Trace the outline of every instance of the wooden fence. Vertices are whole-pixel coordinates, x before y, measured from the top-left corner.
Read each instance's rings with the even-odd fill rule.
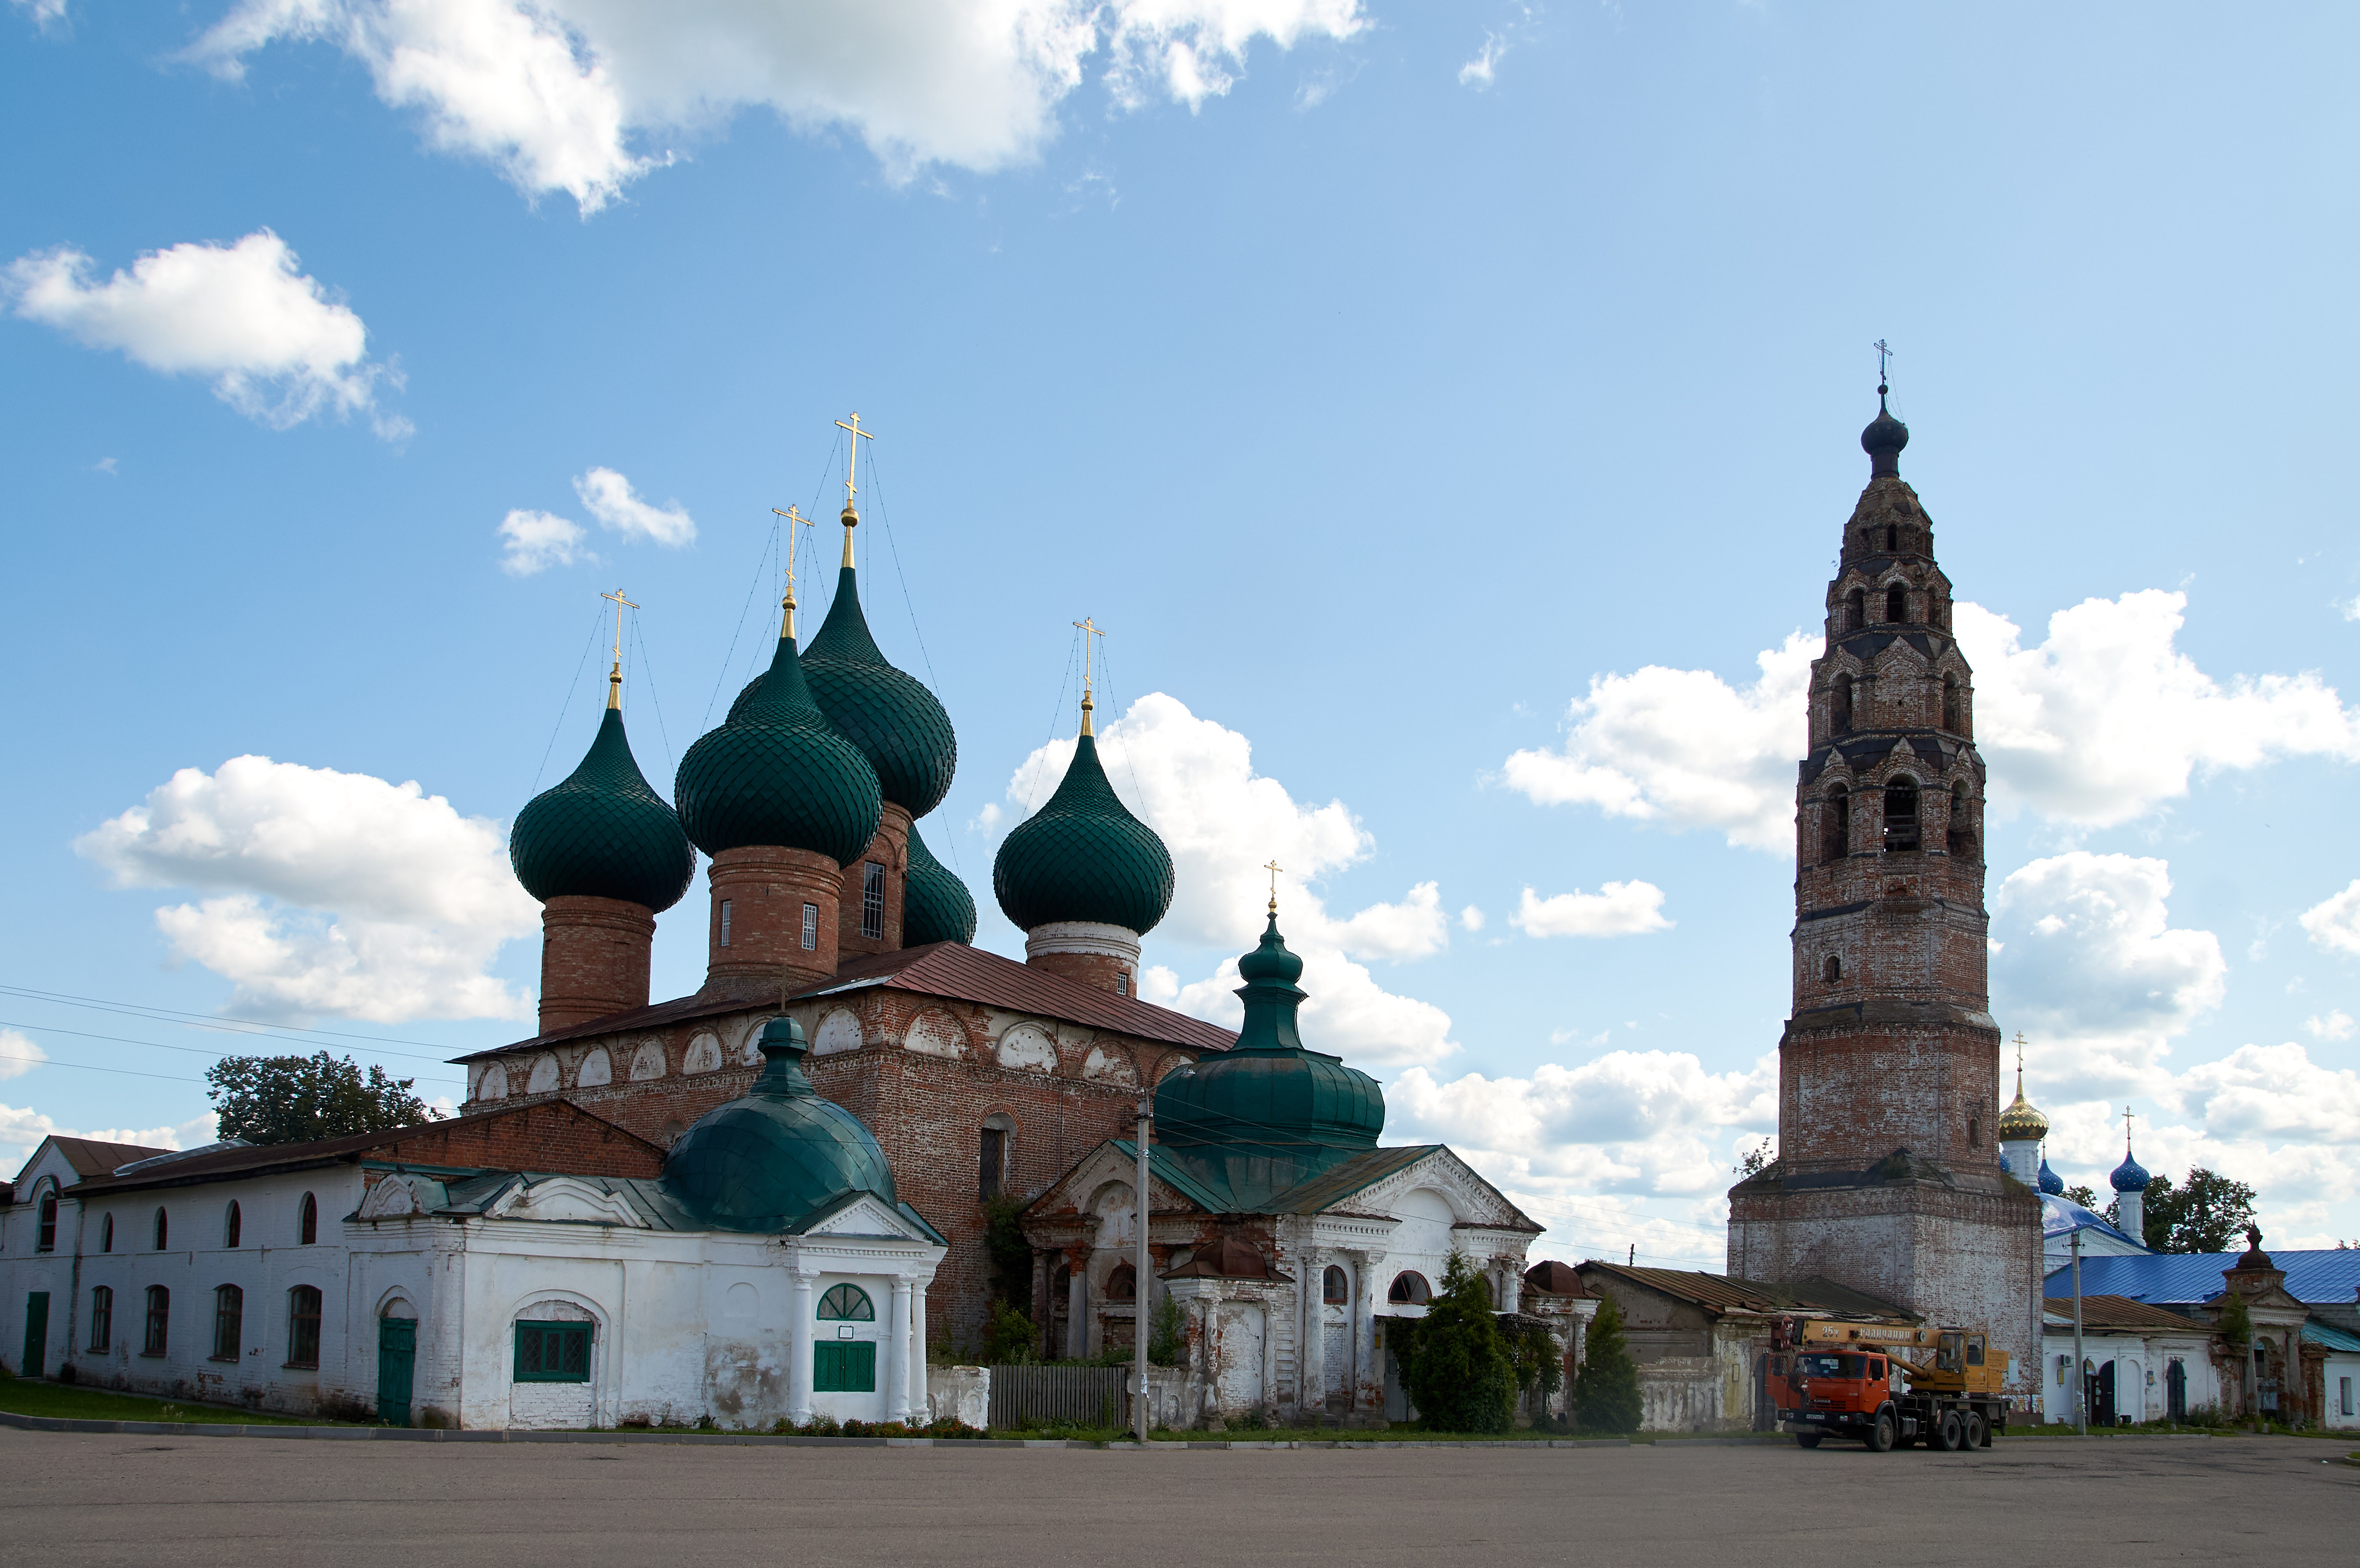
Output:
[[[1092,1427],[1121,1427],[1128,1423],[1130,1368],[1116,1367],[1079,1367],[996,1365],[989,1368],[989,1424],[993,1430],[1010,1430],[1030,1423],[1067,1422]]]

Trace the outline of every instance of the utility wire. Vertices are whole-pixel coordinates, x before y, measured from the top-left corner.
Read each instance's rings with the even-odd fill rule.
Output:
[[[167,1022],[228,1032],[270,1031],[279,1036],[318,1036],[375,1044],[416,1045],[433,1051],[447,1049],[435,1042],[311,1029],[194,1013],[141,1004],[129,1004],[45,991],[0,983],[0,994]],[[299,1039],[287,1039],[290,1044],[318,1043]],[[447,1059],[440,1055],[417,1059],[441,1061]],[[415,1055],[399,1051],[383,1054]]]
[[[235,1054],[232,1052],[82,1031],[49,1026],[14,1023],[0,1019],[0,1026],[88,1040],[100,1040],[224,1058]],[[435,1079],[430,1081],[444,1083],[464,1082],[459,1080]],[[47,1059],[27,1058],[15,1058],[18,1060],[38,1061]],[[383,1053],[406,1055],[409,1053]]]
[[[574,675],[569,685],[548,745],[535,776],[531,792],[536,796],[548,762],[570,709],[572,700],[580,687],[583,670],[605,618],[604,611],[594,614],[589,638],[585,643]]]
[[[632,637],[639,648],[640,678],[646,682],[650,701],[657,712],[660,734],[666,754],[668,778],[676,771],[675,754],[671,746],[660,701],[652,676],[651,660],[647,650],[638,612],[634,611],[630,622]]]

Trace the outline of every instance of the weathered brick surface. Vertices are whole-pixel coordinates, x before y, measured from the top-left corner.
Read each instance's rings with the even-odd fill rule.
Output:
[[[861,857],[842,869],[838,909],[838,952],[843,956],[899,951],[903,946],[904,909],[911,819],[906,808],[888,800],[882,806],[879,829]],[[872,938],[862,935],[863,894],[866,866],[872,862],[885,866],[882,935]]]
[[[1896,477],[1873,478],[1846,527],[1838,574],[1827,590],[1826,651],[1812,666],[1808,755],[1798,770],[1792,1014],[1780,1045],[1779,1160],[1768,1172],[1732,1190],[1728,1269],[1737,1277],[1797,1283],[1819,1274],[1946,1322],[1985,1324],[2015,1359],[2020,1387],[2033,1387],[2040,1218],[2037,1197],[2003,1172],[1994,1124],[1999,1108],[2000,1029],[1988,1010],[1988,949],[1982,838],[1984,767],[1972,744],[1972,674],[1950,634],[1951,586],[1933,559],[1931,525],[1912,489]]]
[[[547,900],[543,917],[544,942],[539,1021],[543,1033],[647,1005],[650,981],[650,953],[655,927],[653,912],[639,904],[595,897],[564,896]]]
[[[1127,996],[1136,964],[1110,954],[1084,953],[1044,952],[1028,954],[1027,964],[1097,988]]]
[[[754,1003],[833,976],[838,964],[839,914],[843,873],[835,861],[816,853],[785,848],[751,846],[723,851],[709,864],[708,977],[700,996],[741,996]],[[805,904],[818,906],[814,947],[804,949],[802,940]],[[722,946],[722,903],[731,903],[730,944]]]

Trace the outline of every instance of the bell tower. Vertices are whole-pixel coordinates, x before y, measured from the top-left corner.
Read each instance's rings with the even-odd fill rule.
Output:
[[[1861,436],[1873,470],[1843,533],[1838,572],[1827,588],[1825,652],[1812,666],[1808,753],[1798,770],[1792,1010],[1780,1044],[1778,1160],[1732,1191],[1728,1269],[1737,1278],[1793,1284],[1821,1275],[1944,1323],[1987,1325],[2015,1359],[2011,1382],[2035,1388],[2040,1224],[2038,1197],[2005,1171],[1999,1141],[2001,1033],[1990,1013],[1982,822],[1986,769],[1973,745],[1972,673],[1951,635],[1951,584],[1934,559],[1931,520],[1897,468],[1909,431],[1887,411],[1881,384],[1879,414]]]

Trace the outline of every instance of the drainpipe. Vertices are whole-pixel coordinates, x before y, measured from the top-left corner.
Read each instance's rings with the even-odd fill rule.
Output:
[[[1134,1332],[1134,1390],[1133,1422],[1138,1442],[1147,1443],[1152,1421],[1149,1399],[1149,1316],[1154,1284],[1149,1253],[1149,1149],[1153,1115],[1151,1094],[1143,1089],[1138,1105],[1135,1133],[1137,1160],[1135,1192]]]
[[[2071,1261],[2073,1293],[2073,1320],[2074,1334],[2073,1368],[2074,1407],[2080,1435],[2088,1436],[2088,1416],[2083,1350],[2083,1314],[2081,1263],[2081,1234],[2078,1226],[2071,1234]]]

